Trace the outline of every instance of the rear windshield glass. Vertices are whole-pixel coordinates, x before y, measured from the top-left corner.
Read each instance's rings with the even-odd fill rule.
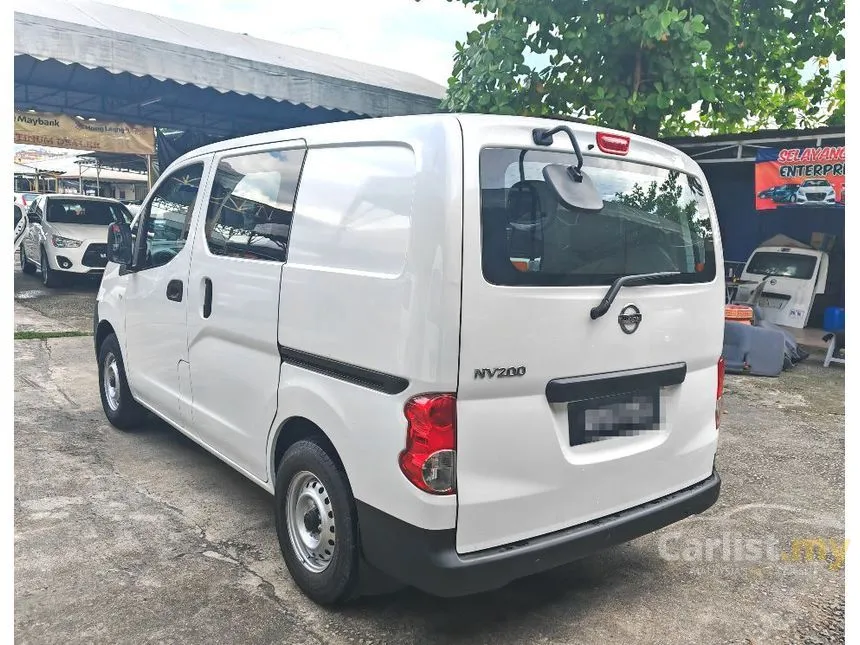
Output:
[[[46,218],[48,222],[67,224],[100,225],[108,225],[115,222],[130,222],[130,213],[120,204],[93,200],[59,199],[53,198],[48,200]]]
[[[788,277],[807,280],[813,277],[818,257],[811,255],[761,251],[755,253],[750,260],[746,270],[749,274],[766,275]]]
[[[490,283],[501,285],[568,286],[609,284],[619,276],[655,272],[676,272],[680,274],[664,280],[669,283],[711,282],[716,274],[712,227],[702,185],[694,176],[629,161],[587,157],[583,168],[596,186],[604,201],[604,208],[598,213],[569,210],[560,204],[551,188],[544,180],[542,170],[548,164],[571,164],[576,162],[572,153],[500,148],[488,148],[481,151],[480,166],[483,273]]]

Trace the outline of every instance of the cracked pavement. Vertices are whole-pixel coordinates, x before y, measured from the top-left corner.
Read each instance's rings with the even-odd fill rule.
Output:
[[[362,600],[342,610],[322,609],[306,599],[292,583],[277,546],[271,497],[166,424],[153,420],[137,433],[122,433],[108,425],[101,410],[91,337],[15,340],[15,639],[17,643],[328,643],[668,643],[842,642],[844,572],[821,562],[684,558],[682,549],[725,536],[774,540],[785,550],[793,538],[838,538],[844,529],[844,374],[840,366],[825,370],[817,356],[779,379],[730,378],[718,458],[724,486],[719,502],[706,513],[581,562],[520,581],[498,591],[462,599],[440,600],[410,589]],[[39,280],[16,272],[16,290],[28,292],[17,303],[54,320],[87,329],[96,286],[90,285],[35,298]],[[660,546],[670,540],[679,548],[669,558],[661,557]]]

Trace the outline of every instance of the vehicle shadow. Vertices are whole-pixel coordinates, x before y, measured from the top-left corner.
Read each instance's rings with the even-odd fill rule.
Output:
[[[625,603],[636,605],[638,596],[648,594],[648,586],[643,581],[651,579],[666,564],[657,553],[627,544],[559,568],[515,581],[500,589],[470,596],[455,598],[438,598],[409,587],[360,598],[344,607],[321,609],[327,613],[339,616],[371,632],[401,635],[412,632],[411,642],[446,642],[450,639],[488,638],[494,634],[505,634],[509,641],[512,634],[520,634],[523,642],[533,641],[537,635],[552,640],[553,624],[558,624],[557,614],[564,614],[566,629],[594,611],[605,610],[606,604]],[[243,508],[264,524],[272,521],[272,496],[162,420],[152,417],[142,432],[162,454],[185,454],[176,458],[193,459],[202,482],[215,481],[226,496],[241,496]],[[271,525],[271,540],[277,541]]]
[[[488,642],[503,640],[523,642],[567,640],[570,627],[595,611],[604,612],[608,606],[622,601],[636,607],[640,595],[648,593],[646,586],[635,584],[635,578],[649,579],[654,571],[666,565],[657,555],[623,545],[559,568],[514,581],[501,589],[459,598],[439,598],[410,587],[384,595],[363,597],[336,612],[349,619],[374,624],[377,628],[396,631],[407,630],[412,631],[415,642],[443,642],[473,638]],[[553,636],[554,626],[564,626],[565,631]]]

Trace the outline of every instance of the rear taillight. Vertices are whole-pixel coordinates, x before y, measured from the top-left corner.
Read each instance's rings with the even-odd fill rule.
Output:
[[[715,419],[717,427],[719,430],[722,407],[722,400],[725,376],[725,359],[720,356],[717,367],[717,381],[716,404]]]
[[[629,150],[630,138],[624,136],[602,132],[596,132],[596,141],[599,149],[606,153],[620,155],[627,155]]]
[[[404,408],[404,413],[407,419],[407,434],[406,447],[399,457],[400,468],[409,481],[423,491],[434,494],[453,494],[455,490],[456,444],[456,401],[455,394],[425,394],[416,396],[408,400]]]

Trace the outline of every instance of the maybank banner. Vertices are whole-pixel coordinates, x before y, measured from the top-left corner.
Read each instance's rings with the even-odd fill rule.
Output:
[[[154,128],[129,124],[121,122],[95,121],[80,119],[66,115],[25,111],[14,111],[14,143],[92,151],[137,154],[154,154],[155,148]]]
[[[768,210],[781,207],[816,206],[845,208],[845,146],[825,147],[776,149],[764,148],[757,151],[755,171],[756,210]]]

